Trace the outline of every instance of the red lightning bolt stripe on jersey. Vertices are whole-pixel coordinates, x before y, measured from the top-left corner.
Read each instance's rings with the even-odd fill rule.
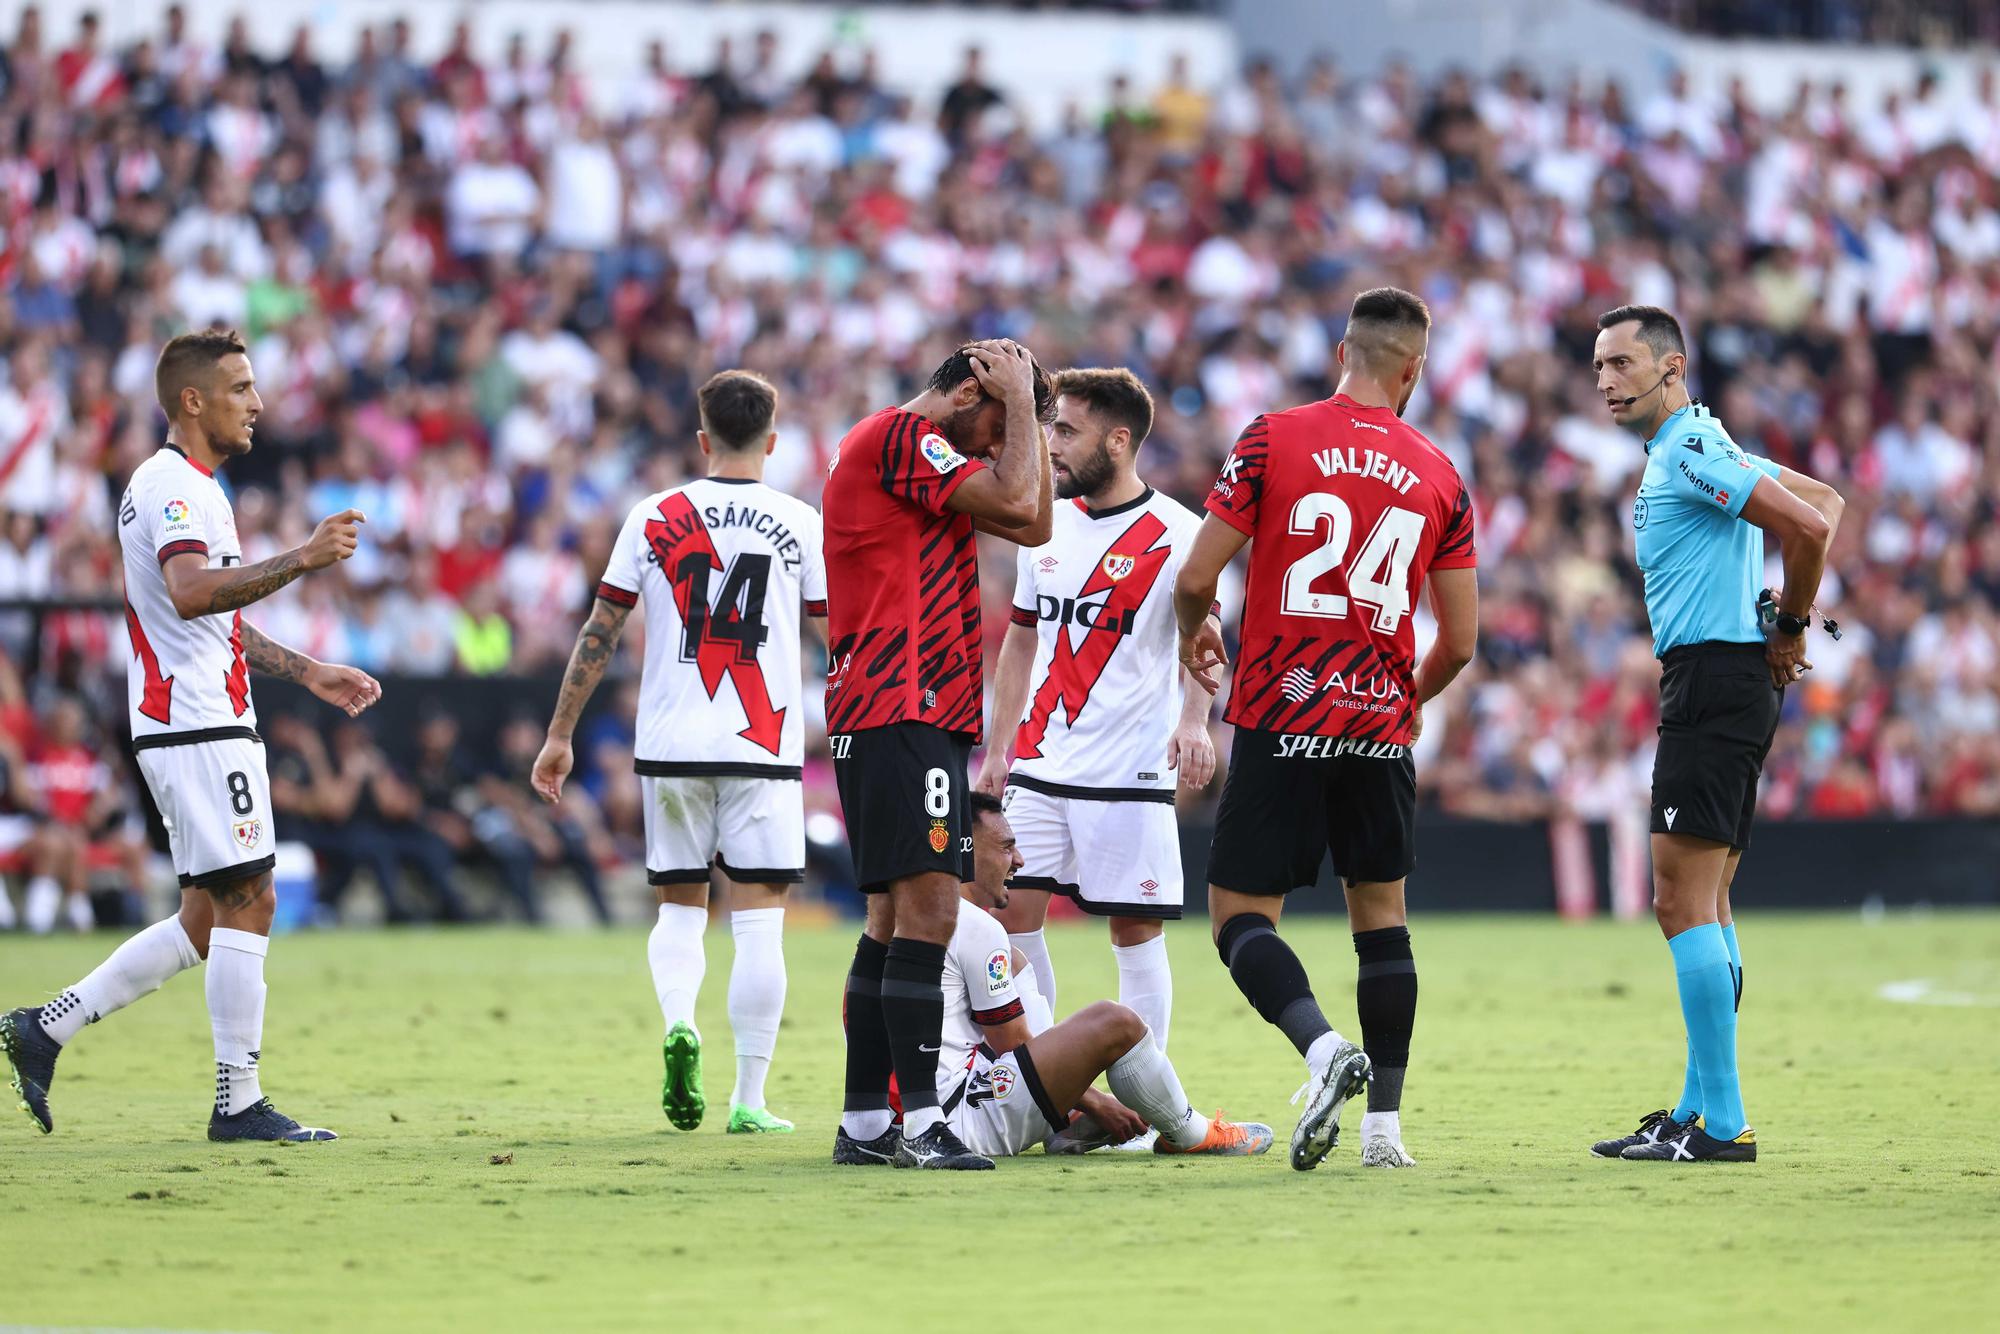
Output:
[[[799,619],[825,601],[820,517],[812,507],[756,481],[705,478],[647,498],[630,512],[596,594],[619,605],[645,604],[646,645],[635,745],[636,771],[650,775],[800,776],[803,756]]]
[[[1170,799],[1176,776],[1165,767],[1168,745],[1184,699],[1171,597],[1174,579],[1200,525],[1196,516],[1172,499],[1149,489],[1132,502],[1092,514],[1080,501],[1056,506],[1050,542],[1018,553],[1013,621],[1038,628],[1030,698],[1015,737],[1013,779],[1051,792]]]

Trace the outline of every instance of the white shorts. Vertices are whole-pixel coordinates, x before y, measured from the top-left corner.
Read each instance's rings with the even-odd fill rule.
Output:
[[[805,851],[803,784],[795,778],[641,775],[648,875],[651,885],[708,885],[711,863],[739,883],[798,883],[804,879]]]
[[[971,1151],[991,1157],[1015,1156],[1042,1142],[1067,1125],[1067,1118],[1047,1106],[1049,1099],[1023,1048],[991,1060],[982,1052],[978,1053],[966,1083],[945,1102],[948,1124]]]
[[[276,839],[273,828],[263,742],[234,736],[226,739],[147,748],[136,752],[137,762],[168,830],[173,864],[183,887],[219,884],[254,877],[274,867]]]
[[[1003,794],[1003,804],[1025,865],[1009,883],[1022,888],[1046,890],[1072,898],[1085,912],[1102,916],[1126,916],[1178,920],[1182,915],[1184,888],[1178,824],[1173,804],[1130,800],[1101,800],[1056,796],[1010,782]]]

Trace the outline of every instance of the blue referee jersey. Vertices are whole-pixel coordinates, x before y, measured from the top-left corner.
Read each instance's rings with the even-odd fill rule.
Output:
[[[1694,402],[1669,417],[1647,444],[1647,463],[1633,510],[1636,559],[1644,579],[1644,594],[1657,657],[1678,646],[1709,641],[1757,643],[1764,639],[1754,606],[1762,583],[1764,544],[1762,530],[1738,517],[1754,486],[1766,477],[1777,478],[1780,465],[1742,451],[1706,407]]]

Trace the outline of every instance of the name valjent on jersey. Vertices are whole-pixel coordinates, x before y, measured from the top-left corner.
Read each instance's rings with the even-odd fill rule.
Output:
[[[1417,473],[1390,457],[1371,448],[1359,449],[1353,446],[1340,447],[1336,446],[1315,451],[1311,457],[1323,475],[1328,477],[1350,473],[1381,480],[1405,496],[1421,481]]]

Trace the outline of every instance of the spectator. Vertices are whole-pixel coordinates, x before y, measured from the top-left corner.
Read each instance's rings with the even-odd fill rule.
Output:
[[[608,852],[585,798],[573,797],[557,808],[544,807],[532,794],[527,781],[541,744],[543,729],[530,718],[514,718],[501,729],[492,765],[476,779],[479,808],[472,820],[473,835],[490,858],[501,867],[528,921],[543,920],[539,893],[519,872],[530,866],[559,866],[571,871],[600,923],[609,924],[613,918],[604,895],[598,861]]]

